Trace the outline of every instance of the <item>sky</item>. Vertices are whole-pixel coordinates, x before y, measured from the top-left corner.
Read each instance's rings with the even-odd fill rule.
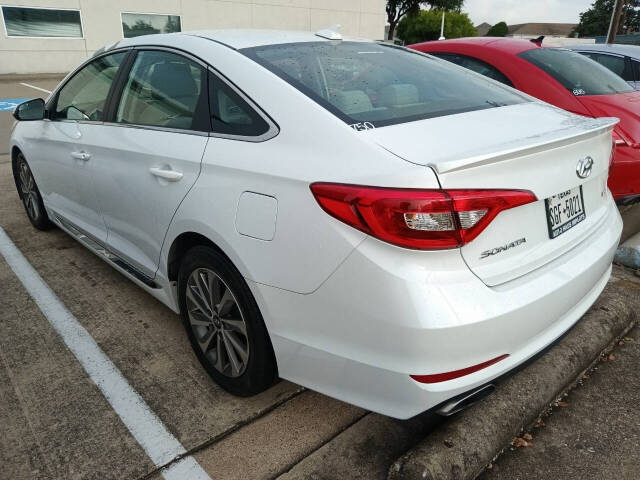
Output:
[[[465,0],[463,11],[468,13],[474,25],[486,22],[492,25],[504,20],[508,24],[514,24],[534,22],[555,23],[578,23],[580,13],[588,9],[594,0]]]

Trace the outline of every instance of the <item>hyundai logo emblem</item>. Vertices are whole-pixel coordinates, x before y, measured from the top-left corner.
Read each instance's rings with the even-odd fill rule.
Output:
[[[576,172],[579,178],[587,178],[591,174],[594,162],[591,156],[588,156],[579,160],[576,167]]]

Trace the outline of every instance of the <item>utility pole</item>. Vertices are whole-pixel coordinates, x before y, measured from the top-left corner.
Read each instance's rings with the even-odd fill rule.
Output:
[[[441,30],[441,34],[439,40],[445,40],[444,31],[445,13],[444,9],[442,13]]]
[[[615,2],[613,10],[608,33],[606,43],[614,43],[615,39],[619,26],[622,9],[625,0],[615,0]]]

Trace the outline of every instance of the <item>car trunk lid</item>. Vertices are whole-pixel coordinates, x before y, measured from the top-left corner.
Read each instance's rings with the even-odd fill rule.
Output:
[[[612,144],[611,133],[617,119],[579,117],[541,103],[528,103],[437,118],[367,131],[369,138],[394,154],[410,162],[428,166],[435,171],[443,189],[507,189],[528,190],[536,195],[538,201],[501,212],[478,237],[459,250],[471,270],[489,286],[495,286],[517,278],[542,266],[576,246],[602,223],[606,214],[609,196],[606,186]],[[565,206],[567,200],[579,203],[566,208],[576,210],[561,221],[578,217],[578,205],[583,208],[584,218],[558,235],[556,231],[562,224],[551,227],[545,201],[550,197],[552,205]],[[588,157],[593,160],[589,174],[581,179],[577,172],[578,163]]]

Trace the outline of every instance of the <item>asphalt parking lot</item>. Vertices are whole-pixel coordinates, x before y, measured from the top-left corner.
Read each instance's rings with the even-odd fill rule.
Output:
[[[384,479],[390,464],[436,426],[440,420],[428,415],[401,422],[376,415],[283,381],[256,397],[240,398],[229,395],[209,379],[192,352],[179,317],[138,288],[59,229],[39,233],[30,225],[14,188],[8,151],[8,132],[13,120],[9,111],[0,112],[0,227],[51,292],[52,296],[88,334],[125,382],[121,390],[108,390],[114,397],[104,394],[103,386],[78,358],[78,354],[59,333],[14,268],[0,254],[0,328],[0,445],[1,479],[158,479],[185,457],[201,470],[216,479],[307,478]],[[177,441],[178,454],[165,456],[169,461],[154,461],[139,439],[144,433],[136,435],[136,420],[124,420],[113,404],[132,391],[168,435],[158,438],[158,448],[172,449],[162,443],[165,437]],[[57,79],[0,80],[0,100],[43,96],[57,84]],[[517,452],[507,457],[494,474],[498,478],[516,478],[505,473],[517,471]],[[626,373],[632,377],[620,390],[634,389],[637,398],[637,373],[630,353]],[[555,479],[555,470],[529,472],[526,478]],[[629,450],[626,471],[633,472],[640,459]],[[640,426],[639,413],[627,410],[627,422]],[[605,457],[609,454],[603,449],[593,455]],[[193,472],[183,480],[203,477]],[[637,444],[637,432],[630,437]],[[639,343],[637,332],[631,336]],[[605,388],[594,381],[595,388]]]

